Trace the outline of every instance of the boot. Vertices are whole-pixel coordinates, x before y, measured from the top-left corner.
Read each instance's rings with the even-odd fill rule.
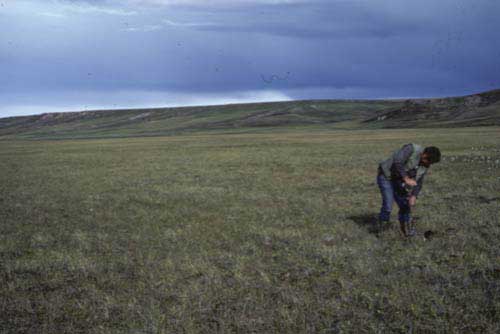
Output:
[[[400,227],[401,231],[405,237],[412,237],[416,235],[416,232],[415,225],[412,220],[407,222],[400,222]]]
[[[417,232],[416,231],[416,220],[414,217],[409,223],[409,224],[407,232],[407,236],[410,237],[416,236]]]
[[[416,236],[416,230],[414,224],[410,223],[407,231],[407,237],[412,237]]]
[[[407,235],[407,226],[406,222],[404,222],[400,221],[400,229],[402,234],[406,237]]]

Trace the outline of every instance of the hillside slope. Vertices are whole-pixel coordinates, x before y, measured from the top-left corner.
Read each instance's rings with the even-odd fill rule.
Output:
[[[391,100],[317,100],[243,104],[212,106],[146,109],[106,110],[61,113],[50,113],[31,116],[13,117],[0,119],[0,138],[27,138],[38,139],[83,138],[168,135],[188,132],[225,131],[254,131],[258,128],[269,127],[275,128],[318,125],[330,128],[380,128],[500,125],[500,89],[483,93],[461,97],[429,99]]]
[[[403,106],[390,111],[379,113],[373,117],[363,122],[366,123],[382,123],[384,128],[417,127],[483,126],[494,125],[500,125],[500,90],[494,90],[488,92],[461,97],[449,98],[427,99],[421,99],[405,100]]]

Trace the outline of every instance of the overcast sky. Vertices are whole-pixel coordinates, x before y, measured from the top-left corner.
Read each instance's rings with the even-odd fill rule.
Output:
[[[103,109],[218,104],[244,102],[307,99],[428,97],[470,94],[500,87],[500,1],[492,0],[174,0],[0,0],[0,117],[50,112]]]

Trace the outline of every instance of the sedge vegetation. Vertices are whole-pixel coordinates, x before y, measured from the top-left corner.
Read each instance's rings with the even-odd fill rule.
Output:
[[[498,333],[500,329],[500,224],[500,127],[477,128],[381,130],[332,130],[297,127],[276,132],[187,134],[164,137],[41,141],[0,140],[0,333],[452,333]],[[417,204],[418,232],[433,231],[432,239],[417,237],[406,241],[399,233],[394,211],[392,227],[377,236],[370,228],[380,208],[380,195],[375,182],[377,162],[407,142],[439,146],[443,154],[442,162],[432,167]]]

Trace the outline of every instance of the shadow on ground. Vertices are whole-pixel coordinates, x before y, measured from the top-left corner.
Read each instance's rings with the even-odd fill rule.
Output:
[[[366,229],[369,233],[375,234],[379,233],[377,222],[377,215],[375,214],[371,214],[365,213],[367,214],[354,215],[347,217],[347,218],[351,220],[361,227]]]

